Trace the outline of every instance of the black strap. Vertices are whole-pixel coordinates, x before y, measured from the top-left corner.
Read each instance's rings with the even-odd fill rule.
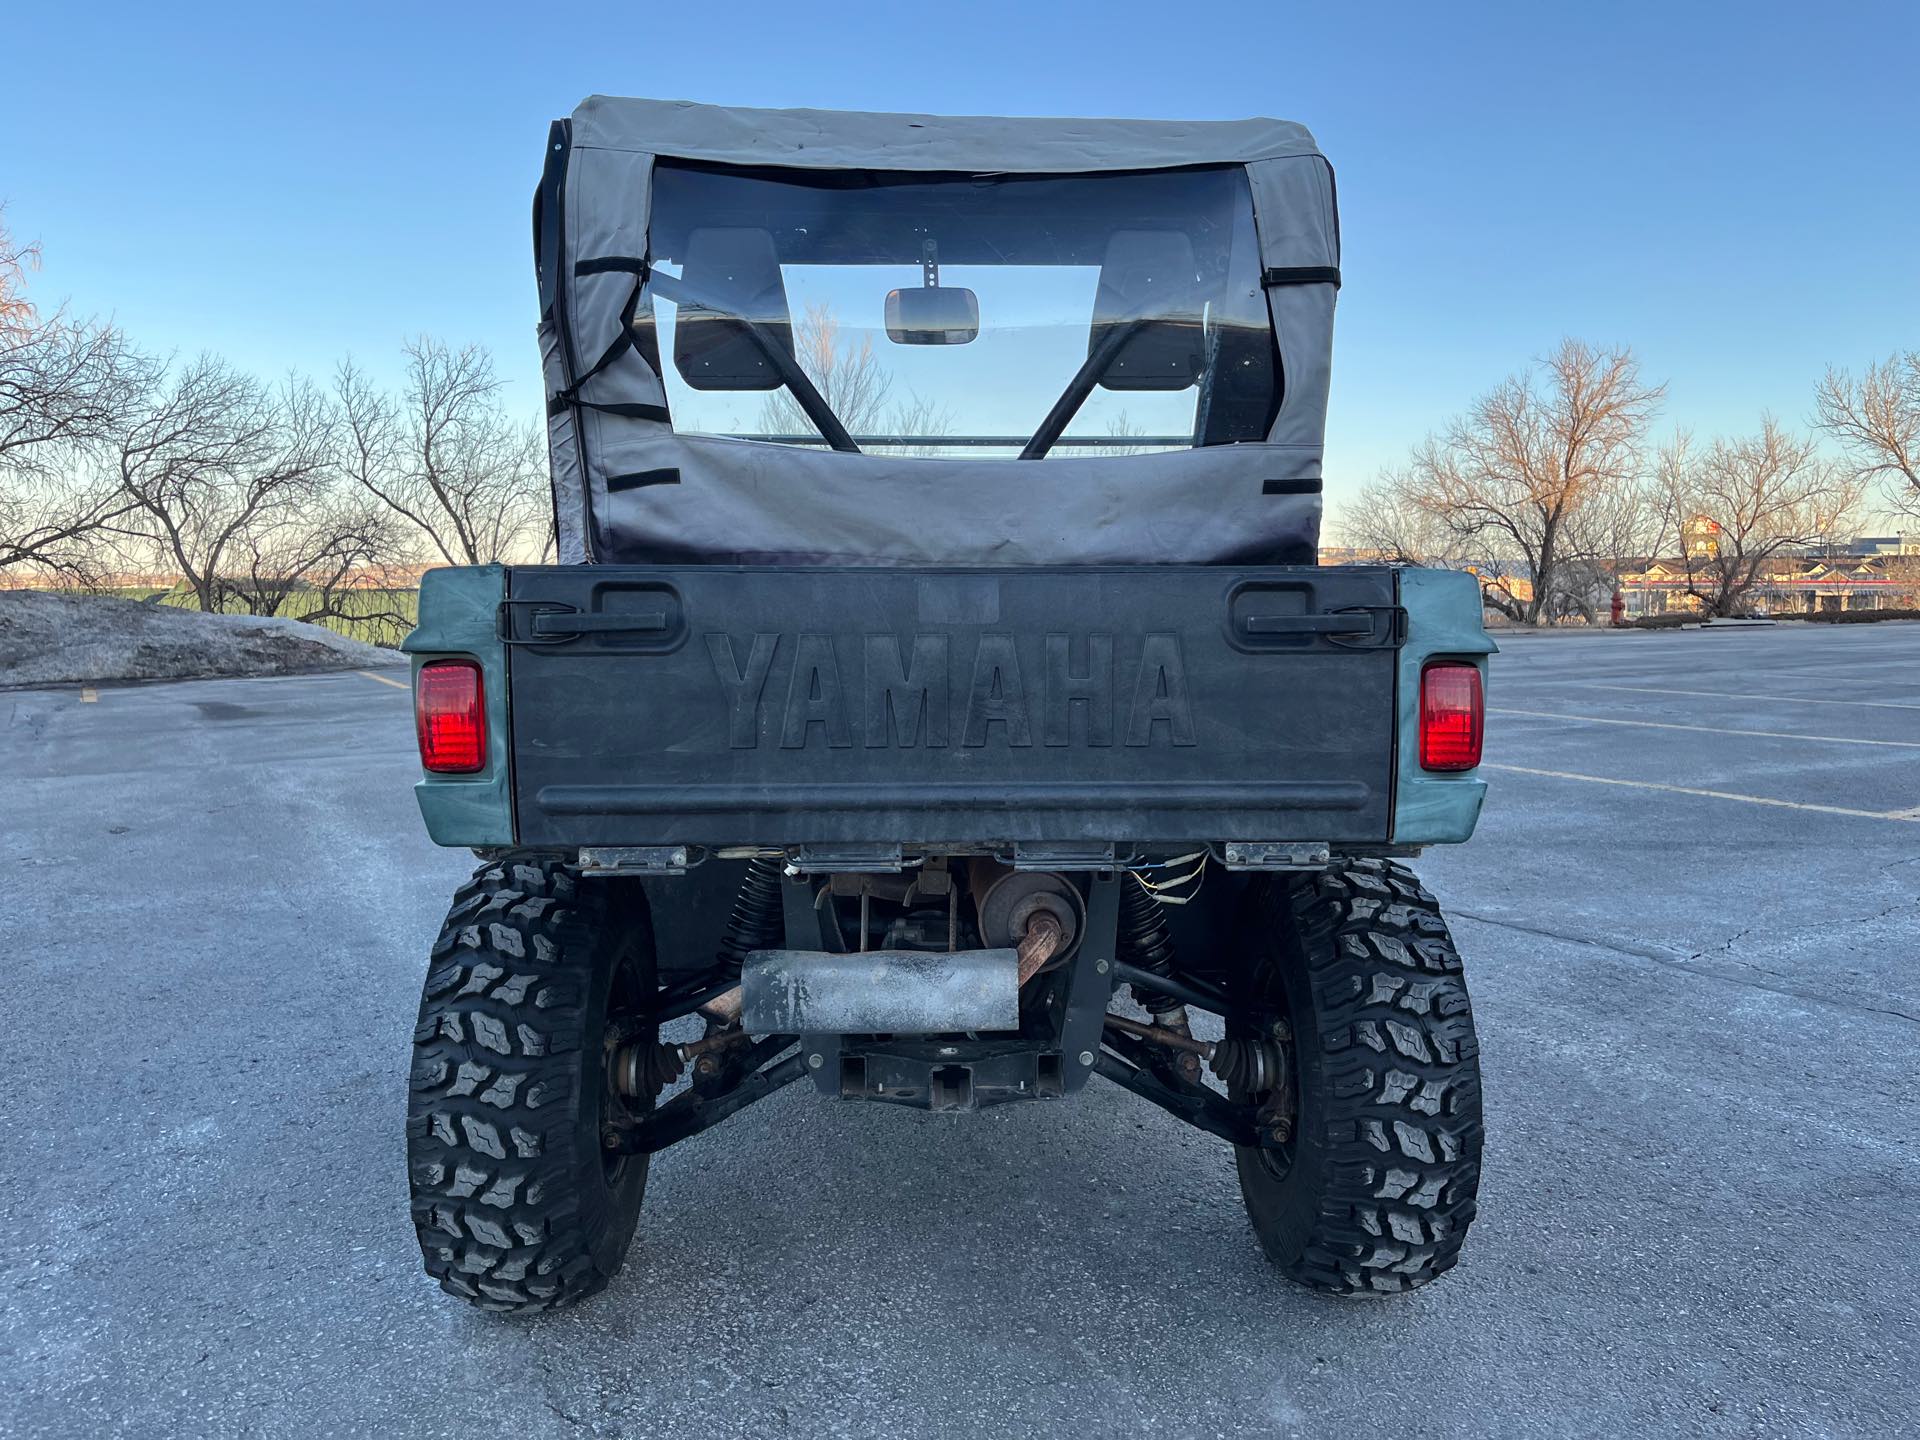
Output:
[[[681,483],[681,470],[677,467],[664,467],[643,471],[612,475],[608,476],[605,483],[609,493],[618,493],[629,490],[657,485],[677,485]]]
[[[1291,267],[1271,267],[1264,270],[1262,282],[1264,289],[1295,285],[1330,284],[1337,290],[1341,284],[1341,272],[1338,266],[1295,266]]]
[[[626,418],[640,419],[662,423],[671,423],[671,412],[667,406],[635,402],[594,402],[563,394],[549,397],[546,408],[548,417],[553,417],[574,406]]]
[[[581,386],[603,370],[635,343],[632,326],[637,304],[646,276],[636,276],[635,282],[619,313],[619,324],[614,338],[598,359],[572,383],[570,390],[576,396]]]
[[[607,256],[584,259],[575,262],[574,275],[583,276],[608,273],[628,273],[636,275],[644,279],[650,271],[649,259],[623,256]]]
[[[581,400],[580,392],[585,383],[605,369],[635,344],[633,324],[638,302],[649,275],[647,262],[609,256],[607,259],[576,262],[575,275],[615,270],[635,274],[634,284],[620,311],[618,328],[613,339],[597,360],[575,379],[571,385],[549,398],[548,411],[549,416],[570,405],[581,405],[608,413],[640,418],[665,420],[669,418],[665,407],[645,405],[603,404]],[[599,267],[589,271],[588,266]]]
[[[1301,495],[1320,494],[1322,490],[1322,481],[1318,478],[1290,478],[1286,479],[1268,479],[1263,482],[1262,495]]]

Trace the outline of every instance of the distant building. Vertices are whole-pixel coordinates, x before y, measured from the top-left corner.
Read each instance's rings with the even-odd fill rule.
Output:
[[[1920,608],[1920,535],[1864,536],[1844,546],[1776,554],[1765,564],[1760,581],[1744,598],[1751,610],[1780,614],[1867,609]],[[1628,617],[1701,610],[1703,602],[1689,593],[1688,558],[1702,589],[1711,588],[1702,572],[1718,556],[1720,528],[1702,517],[1682,528],[1683,554],[1626,560],[1615,576]],[[1318,562],[1323,565],[1394,563],[1393,555],[1360,547],[1321,547]],[[1524,603],[1532,594],[1525,577],[1511,576],[1498,581],[1502,589]],[[1502,574],[1499,566],[1470,564],[1457,567],[1484,578]]]
[[[1818,554],[1776,554],[1764,566],[1759,581],[1745,597],[1745,604],[1756,612],[1783,613],[1920,607],[1920,545],[1909,551],[1898,547],[1898,536],[1894,548],[1882,549],[1872,540],[1860,540],[1842,551]],[[1688,561],[1680,557],[1663,557],[1627,562],[1618,576],[1628,616],[1699,610],[1702,602],[1688,592]],[[1702,557],[1696,552],[1696,572]]]
[[[1364,547],[1323,545],[1317,550],[1318,564],[1324,566],[1393,564],[1397,561],[1392,552]]]
[[[1715,558],[1719,553],[1719,539],[1722,529],[1718,522],[1704,515],[1694,515],[1681,528],[1681,541],[1684,555],[1698,558]]]

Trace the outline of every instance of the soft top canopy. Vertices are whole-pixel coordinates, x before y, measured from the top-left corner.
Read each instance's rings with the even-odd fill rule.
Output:
[[[630,151],[724,164],[826,169],[863,169],[982,173],[1075,173],[1083,171],[1157,169],[1208,163],[1241,163],[1319,154],[1311,134],[1297,123],[1264,118],[1202,122],[1118,119],[965,117],[713,106],[686,102],[590,96],[573,115],[573,146]]]
[[[762,561],[904,564],[1310,563],[1319,525],[1321,460],[1340,249],[1331,170],[1305,127],[1272,119],[1216,121],[968,117],[740,108],[594,96],[553,127],[534,215],[555,513],[562,562]],[[1162,454],[1046,461],[1044,511],[1026,503],[1036,479],[1020,461],[841,454],[675,431],[659,362],[633,338],[654,254],[650,227],[656,160],[738,168],[1020,177],[1241,166],[1251,197],[1259,271],[1272,333],[1280,397],[1265,438]],[[886,505],[910,504],[915,523],[904,535],[883,520]]]

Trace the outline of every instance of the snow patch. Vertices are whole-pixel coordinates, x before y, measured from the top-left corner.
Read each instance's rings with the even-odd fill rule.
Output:
[[[401,653],[354,640],[318,625],[288,619],[214,614],[117,598],[28,591],[0,591],[0,689],[104,681],[271,675],[404,664]]]

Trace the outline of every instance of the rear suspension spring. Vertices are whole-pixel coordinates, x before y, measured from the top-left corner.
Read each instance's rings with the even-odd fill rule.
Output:
[[[1129,872],[1122,889],[1119,920],[1118,955],[1123,962],[1158,975],[1169,975],[1173,972],[1174,946],[1162,904]],[[1176,998],[1154,990],[1143,990],[1137,983],[1132,986],[1135,1000],[1150,1014],[1158,1018],[1178,1013],[1184,1018],[1184,1008]]]
[[[745,956],[753,950],[776,948],[784,941],[784,918],[781,891],[783,866],[777,858],[757,857],[749,861],[716,957],[720,969],[729,977],[738,979]]]

